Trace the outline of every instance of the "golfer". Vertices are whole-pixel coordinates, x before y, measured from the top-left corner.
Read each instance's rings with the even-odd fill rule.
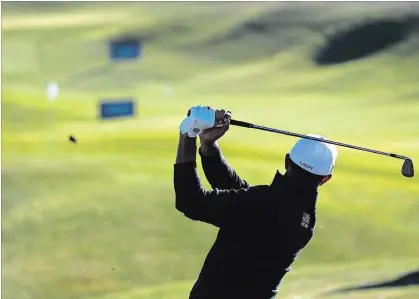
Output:
[[[190,294],[190,299],[275,299],[282,279],[301,251],[313,237],[316,220],[316,204],[318,193],[318,187],[330,180],[337,156],[337,149],[332,145],[307,139],[300,139],[285,157],[285,174],[276,171],[272,182],[266,185],[253,186],[241,178],[229,165],[223,156],[217,142],[228,130],[232,113],[205,107],[197,106],[191,108],[188,116],[181,124],[176,163],[174,167],[174,187],[176,195],[176,209],[192,220],[204,222],[219,228],[216,240],[208,254],[198,278]],[[197,136],[200,140],[199,152],[205,176],[214,190],[208,191],[203,188],[197,170],[196,160],[197,146]]]

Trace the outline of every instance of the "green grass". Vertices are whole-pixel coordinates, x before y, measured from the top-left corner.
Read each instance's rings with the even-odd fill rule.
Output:
[[[372,8],[359,4],[334,5],[314,4],[252,3],[169,3],[56,3],[52,5],[7,3],[2,6],[2,239],[3,296],[7,299],[109,299],[185,298],[216,235],[213,227],[187,220],[175,211],[172,174],[178,135],[177,128],[189,106],[201,104],[230,109],[235,118],[302,133],[320,133],[332,139],[403,154],[419,161],[419,90],[418,77],[419,53],[414,51],[419,39],[418,34],[386,51],[362,60],[326,68],[319,68],[311,62],[311,53],[324,39],[314,26],[344,20],[347,24],[365,18],[398,14],[397,4],[381,4]],[[285,279],[279,298],[299,299],[314,298],[374,298],[411,299],[419,297],[418,287],[326,295],[335,289],[394,278],[400,274],[418,269],[419,219],[419,180],[403,178],[400,173],[401,161],[340,148],[334,179],[321,189],[316,235]],[[283,157],[296,139],[233,127],[221,142],[226,158],[244,178],[254,184],[268,184],[277,169],[283,171]],[[66,82],[68,77],[106,63],[106,40],[125,32],[151,32],[156,38],[145,45],[144,57],[137,63],[103,70],[98,75],[74,84]],[[102,122],[97,119],[97,100],[111,96],[136,96],[139,104],[139,116],[134,119]],[[272,19],[272,10],[281,24],[272,40],[252,34],[216,45],[207,43],[215,37],[223,36],[255,16]],[[56,80],[62,88],[58,101],[51,103],[45,99],[44,85],[50,80]],[[187,31],[171,33],[170,28],[175,21]],[[71,133],[78,139],[77,146],[66,141]],[[167,88],[172,90],[172,96],[166,96]]]

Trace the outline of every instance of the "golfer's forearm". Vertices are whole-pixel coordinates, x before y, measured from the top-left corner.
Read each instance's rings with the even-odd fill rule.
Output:
[[[178,147],[177,151],[176,164],[185,163],[196,162],[196,153],[197,149],[196,142],[196,138],[191,138],[187,136],[187,134],[182,135],[180,133]]]
[[[184,213],[194,208],[194,202],[196,198],[204,195],[205,191],[201,183],[196,166],[196,162],[191,162],[187,163],[179,163],[174,165],[174,186],[176,197],[176,206],[178,210]]]
[[[213,189],[234,189],[247,188],[249,185],[239,177],[235,171],[230,166],[223,156],[220,148],[217,143],[202,143],[199,151],[201,158],[202,166],[207,179]]]
[[[206,142],[201,142],[200,151],[200,153],[204,156],[220,156],[220,148],[217,142],[208,143]]]
[[[206,192],[202,186],[196,167],[196,152],[197,148],[196,143],[196,138],[191,138],[186,135],[180,134],[179,139],[176,161],[174,168],[174,187],[176,195],[176,208],[186,215],[194,214],[195,207],[194,198],[201,196]]]
[[[203,187],[200,180],[195,162],[191,162],[189,163],[180,163],[174,165],[174,186],[176,197],[175,205],[177,210],[183,213],[187,217],[193,220],[206,221],[204,222],[213,223],[210,216],[208,217],[207,205],[204,203],[209,203],[205,198],[207,193]]]

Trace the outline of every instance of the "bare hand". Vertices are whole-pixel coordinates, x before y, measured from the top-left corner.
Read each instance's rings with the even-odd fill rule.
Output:
[[[231,113],[232,112],[221,109],[222,110],[215,110],[215,124],[213,128],[203,130],[199,136],[201,143],[211,144],[218,140],[220,138],[228,131],[230,123],[231,117]]]

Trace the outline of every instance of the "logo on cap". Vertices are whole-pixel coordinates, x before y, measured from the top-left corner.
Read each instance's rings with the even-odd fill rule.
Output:
[[[304,162],[300,161],[300,165],[301,165],[305,168],[312,170],[313,170],[313,167],[309,165]]]
[[[193,131],[195,133],[199,133],[200,131],[200,129],[196,128],[194,128]]]

